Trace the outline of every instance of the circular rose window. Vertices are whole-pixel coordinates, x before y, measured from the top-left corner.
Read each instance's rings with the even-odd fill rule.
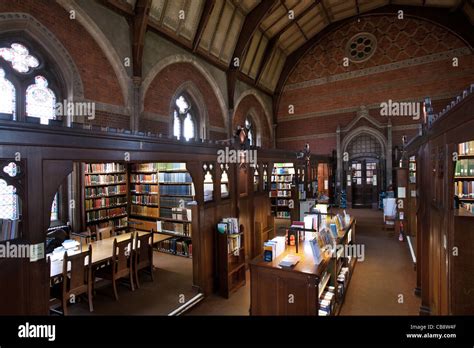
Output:
[[[368,59],[372,56],[375,51],[377,42],[375,36],[369,33],[363,33],[357,34],[351,38],[348,42],[346,46],[346,54],[349,59],[354,62],[362,62]]]

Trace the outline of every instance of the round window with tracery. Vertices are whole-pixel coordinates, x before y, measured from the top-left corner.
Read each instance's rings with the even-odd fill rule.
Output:
[[[361,62],[365,61],[371,57],[374,53],[376,49],[377,42],[375,36],[369,33],[358,33],[351,38],[348,42],[346,46],[346,53],[350,60],[354,62]]]

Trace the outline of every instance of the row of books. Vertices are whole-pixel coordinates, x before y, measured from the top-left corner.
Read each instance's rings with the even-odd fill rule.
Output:
[[[116,216],[124,215],[126,214],[126,210],[125,206],[120,208],[114,208],[106,210],[98,210],[94,211],[86,212],[86,218],[87,222],[91,222],[108,218],[112,218]]]
[[[113,175],[107,174],[101,175],[96,174],[92,175],[89,175],[85,176],[84,181],[85,179],[85,185],[89,185],[108,184],[116,184],[125,183],[126,179],[125,174],[117,174]]]
[[[242,247],[241,242],[242,241],[241,236],[240,234],[236,234],[232,235],[231,233],[230,238],[227,239],[228,249],[228,253],[231,254],[238,254],[241,247]]]
[[[291,189],[291,183],[276,183],[276,182],[271,184],[271,188],[272,190],[283,189]]]
[[[335,288],[334,286],[327,286],[321,295],[319,299],[319,308],[318,315],[321,316],[328,316],[332,314],[333,314],[335,306],[336,301]]]
[[[154,205],[158,205],[158,196],[156,195],[134,195],[136,196],[132,196],[132,203],[135,204],[143,204]]]
[[[459,177],[459,176],[463,177],[468,176],[474,176],[474,159],[461,159],[456,162],[455,171],[455,177]]]
[[[295,174],[295,172],[294,168],[284,167],[274,167],[273,170],[272,174],[283,175],[291,175]]]
[[[157,163],[133,163],[131,167],[132,172],[157,172],[158,170],[159,164]]]
[[[160,194],[165,195],[193,195],[192,189],[192,185],[161,185],[160,188]]]
[[[455,183],[455,194],[460,198],[474,198],[474,181],[459,181]]]
[[[474,214],[474,204],[472,203],[467,203],[463,202],[461,205],[461,207],[465,209],[473,214]]]
[[[120,229],[118,228],[123,228],[128,226],[128,221],[127,217],[125,217],[118,219],[114,219],[109,222],[110,223],[114,226],[115,230]]]
[[[85,202],[85,206],[86,210],[98,208],[112,207],[113,206],[125,204],[127,203],[126,197],[124,196],[120,196],[116,197],[103,198],[91,199],[86,199]]]
[[[238,218],[231,217],[227,217],[222,219],[222,223],[226,224],[228,225],[227,234],[236,234],[240,232],[240,229],[239,222]]]
[[[349,278],[349,268],[347,267],[342,267],[338,276],[337,275],[338,290],[337,294],[338,298],[342,299],[346,290],[348,284]]]
[[[291,191],[283,191],[277,190],[273,190],[269,192],[269,197],[291,197]]]
[[[288,206],[288,203],[289,201],[285,199],[278,199],[276,203],[277,206]]]
[[[271,181],[277,183],[291,183],[292,181],[292,176],[272,176]]]
[[[189,173],[168,173],[160,172],[159,175],[159,182],[162,183],[172,182],[173,183],[192,183],[192,179]]]
[[[120,194],[127,194],[126,185],[115,185],[115,186],[93,187],[91,187],[85,188],[85,192],[86,198],[91,198],[95,197],[108,196]]]
[[[163,171],[186,170],[186,164],[184,163],[158,163],[158,169],[159,171]]]
[[[131,191],[132,193],[143,194],[145,193],[150,194],[158,194],[158,187],[157,185],[141,184],[131,184]]]
[[[153,217],[158,217],[159,215],[159,208],[155,207],[144,206],[138,205],[131,205],[131,214]]]
[[[290,212],[286,211],[280,211],[276,212],[276,214],[277,219],[278,218],[283,218],[288,219],[292,216],[290,216]]]
[[[174,254],[188,257],[192,257],[192,242],[188,239],[173,238],[171,239],[165,240],[159,243],[158,244],[158,250],[165,252]]]
[[[133,183],[157,183],[158,181],[157,182],[158,177],[157,174],[132,174],[130,177],[130,182]]]
[[[174,234],[184,237],[191,237],[192,226],[188,223],[175,222],[171,221],[166,221],[158,220],[157,223],[157,232],[162,232]]]
[[[460,155],[474,155],[474,141],[470,141],[468,142],[462,143],[458,145],[458,150]]]
[[[85,173],[89,174],[90,173],[108,173],[121,172],[125,172],[126,169],[124,164],[116,163],[95,163],[91,164],[86,164],[85,167]]]
[[[19,228],[19,220],[17,219],[13,220],[7,219],[0,219],[0,241],[12,240],[20,237]]]
[[[161,197],[160,195],[160,206],[169,207],[177,207],[180,203],[182,201],[185,203],[193,200],[192,199],[191,197]]]

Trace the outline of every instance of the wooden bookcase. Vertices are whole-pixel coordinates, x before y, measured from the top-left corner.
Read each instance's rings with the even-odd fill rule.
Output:
[[[240,224],[239,233],[227,234],[217,232],[217,249],[218,247],[217,259],[219,283],[219,291],[220,295],[226,298],[229,298],[231,294],[246,284],[245,243],[243,225]],[[234,249],[235,244],[232,243],[239,243]]]
[[[274,216],[279,219],[291,219],[291,210],[294,209],[290,205],[291,200],[295,201],[296,198],[293,191],[293,179],[295,174],[295,170],[292,163],[275,163],[272,172],[271,185],[269,195],[271,199],[271,211]]]
[[[128,183],[126,165],[119,163],[83,163],[83,168],[84,196],[82,209],[86,227],[94,230],[97,226],[101,227],[108,224],[112,224],[116,232],[126,228],[128,199],[127,199]]]
[[[251,315],[308,315],[317,316],[319,311],[319,300],[327,286],[334,286],[336,295],[331,315],[339,315],[357,260],[354,256],[349,260],[341,252],[337,252],[323,259],[320,264],[316,265],[313,260],[310,246],[302,245],[297,255],[302,259],[295,266],[289,269],[280,267],[279,262],[290,253],[296,255],[294,246],[287,246],[285,252],[271,262],[265,262],[261,254],[250,262],[251,290]],[[338,245],[352,245],[355,241],[356,222],[353,217],[350,222],[343,230],[339,231]],[[349,267],[348,275],[344,283],[344,291],[340,290],[343,285],[337,279],[342,267]],[[288,301],[291,294],[294,301]],[[310,243],[306,239],[304,243]]]

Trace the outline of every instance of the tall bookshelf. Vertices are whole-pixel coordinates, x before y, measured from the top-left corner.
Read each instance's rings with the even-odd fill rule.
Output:
[[[244,246],[245,244],[243,227],[236,218],[225,218],[217,226],[217,244],[218,249],[217,256],[218,260],[219,286],[219,292],[221,296],[227,298],[246,283],[245,253]]]
[[[107,225],[113,225],[116,231],[124,230],[127,226],[127,207],[128,203],[127,196],[127,185],[128,187],[126,165],[119,163],[83,163],[84,199],[84,214],[86,223],[86,227],[93,229]]]
[[[130,190],[131,202],[130,215],[131,221],[139,223],[135,229],[149,231],[153,229],[155,233],[172,236],[173,238],[158,243],[158,251],[188,257],[192,257],[192,217],[187,214],[190,210],[186,210],[184,215],[182,209],[186,203],[194,200],[194,189],[191,176],[187,171],[185,163],[142,163],[140,164],[132,164],[130,168]]]
[[[474,141],[469,141],[458,145],[458,159],[455,166],[454,183],[455,186],[454,191],[460,203],[459,209],[460,208],[464,214],[472,214],[474,217]]]
[[[291,206],[290,201],[295,199],[292,193],[292,188],[293,178],[295,174],[295,170],[292,163],[275,163],[272,170],[271,185],[269,195],[271,202],[271,210],[273,215],[277,218],[291,220]]]

